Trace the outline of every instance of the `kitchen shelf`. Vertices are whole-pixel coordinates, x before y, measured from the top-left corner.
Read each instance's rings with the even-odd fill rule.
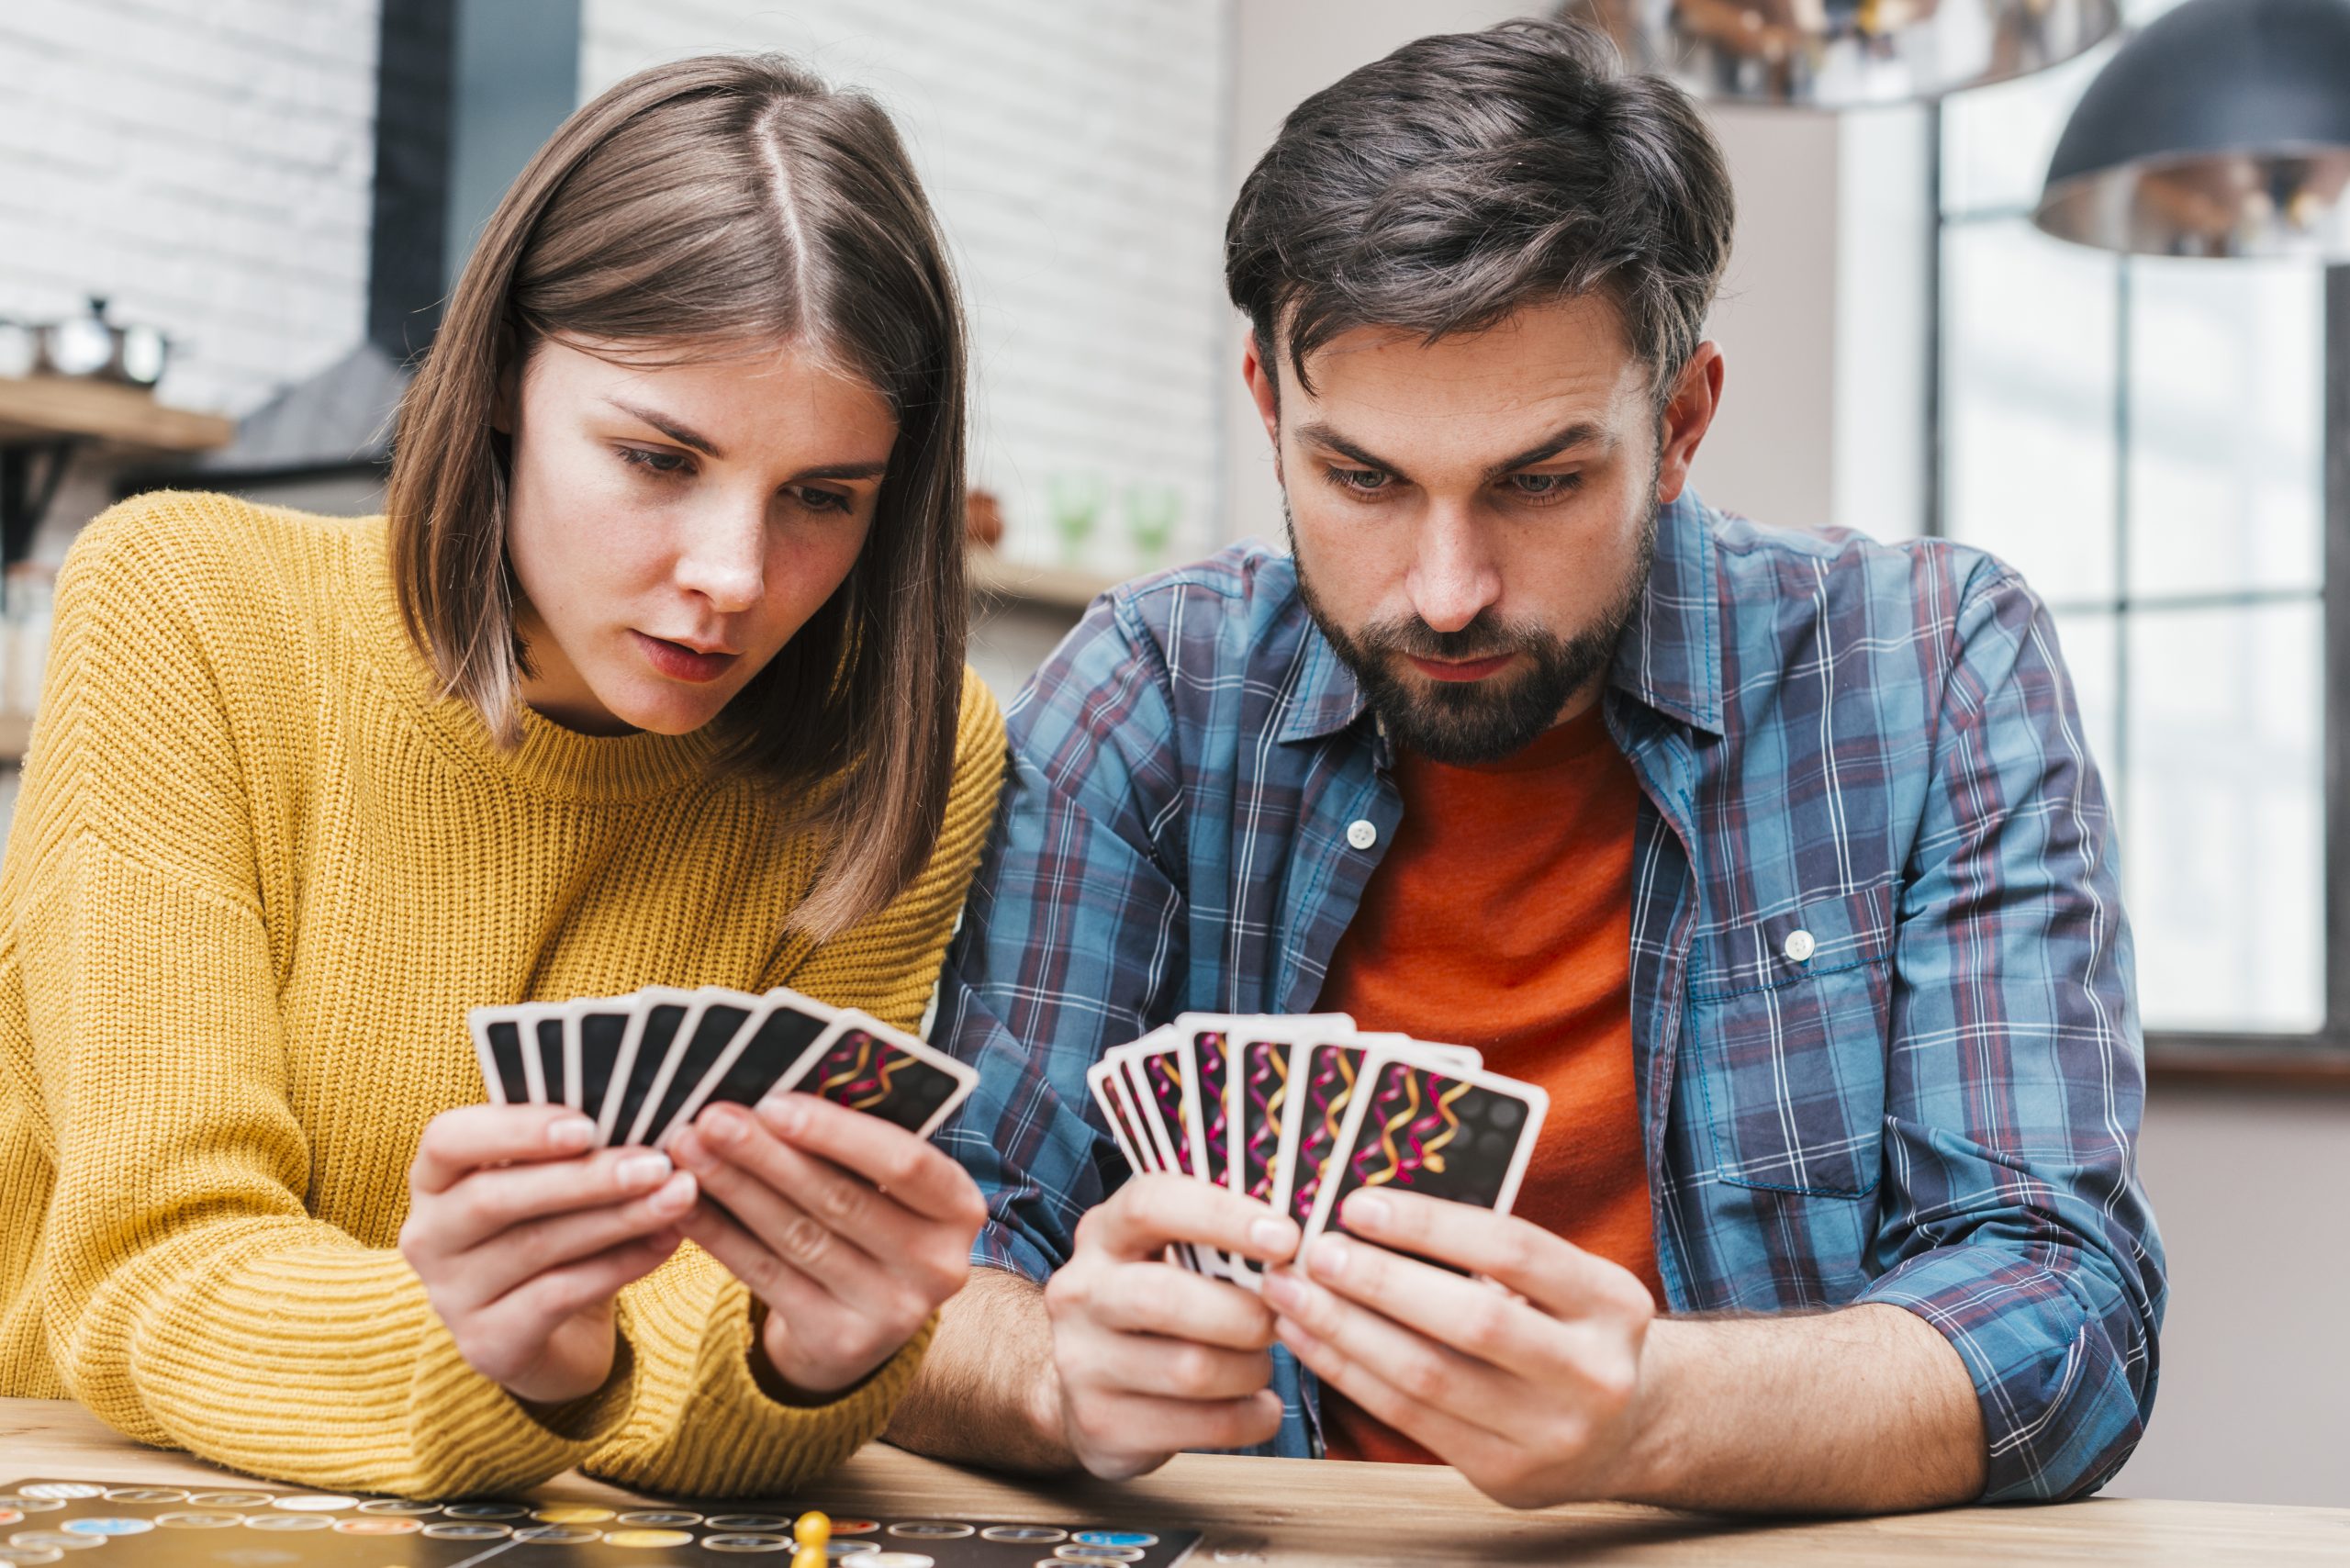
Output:
[[[968,580],[973,591],[997,599],[1080,612],[1095,599],[1123,580],[1083,570],[1009,560],[990,549],[973,548],[967,556]]]

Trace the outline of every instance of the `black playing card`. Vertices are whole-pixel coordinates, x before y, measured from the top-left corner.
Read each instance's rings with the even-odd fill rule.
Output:
[[[623,1049],[634,1014],[632,997],[579,999],[566,1005],[568,1029],[576,1056],[579,1110],[599,1120],[600,1140],[609,1144],[612,1131],[606,1106],[613,1081],[626,1071]]]
[[[638,993],[634,1047],[624,1079],[613,1086],[618,1097],[613,1109],[611,1142],[623,1145],[636,1143],[654,1103],[666,1087],[672,1047],[697,999],[692,992],[655,986]]]
[[[703,1105],[714,1102],[755,1106],[802,1058],[808,1047],[835,1021],[838,1010],[783,987],[767,993],[749,1025],[740,1032],[721,1059],[710,1068],[672,1121],[671,1131],[695,1118]]]
[[[565,1010],[560,1005],[534,1004],[527,1013],[523,1025],[532,1045],[540,1075],[540,1103],[576,1106],[572,1095],[572,1083],[565,1036]]]
[[[532,1101],[520,1015],[523,1009],[516,1007],[477,1007],[469,1011],[468,1020],[486,1088],[493,1103],[528,1103]]]
[[[714,986],[700,991],[687,1020],[682,1024],[665,1074],[652,1099],[652,1109],[633,1140],[657,1148],[688,1106],[700,1084],[728,1054],[731,1047],[761,1005],[760,998]]]
[[[977,1082],[977,1071],[913,1037],[854,1010],[844,1010],[830,1029],[813,1044],[780,1087],[815,1095],[874,1115],[925,1137],[940,1124]]]

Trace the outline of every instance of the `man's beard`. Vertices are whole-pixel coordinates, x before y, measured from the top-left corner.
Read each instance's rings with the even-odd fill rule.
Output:
[[[1303,603],[1317,627],[1357,679],[1370,705],[1396,744],[1442,764],[1488,764],[1516,754],[1553,725],[1565,703],[1606,671],[1643,597],[1652,562],[1659,510],[1652,484],[1632,565],[1606,610],[1594,622],[1562,638],[1537,623],[1502,621],[1488,608],[1460,630],[1440,633],[1416,616],[1348,632],[1337,625],[1315,597],[1297,549],[1294,524],[1284,497],[1283,509]],[[1493,657],[1523,653],[1530,667],[1513,675],[1463,682],[1406,681],[1397,668],[1406,655],[1453,661]]]

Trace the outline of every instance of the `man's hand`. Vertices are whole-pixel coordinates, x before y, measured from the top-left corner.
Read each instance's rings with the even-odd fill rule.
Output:
[[[1280,1428],[1281,1403],[1269,1388],[1274,1314],[1261,1300],[1238,1286],[1196,1275],[1162,1260],[1169,1244],[1182,1242],[1235,1252],[1269,1264],[1289,1260],[1300,1238],[1296,1225],[1260,1204],[1209,1184],[1165,1174],[1137,1175],[1084,1216],[1075,1234],[1073,1255],[1045,1287],[1064,1439],[1080,1464],[1098,1476],[1117,1480],[1147,1472],[1184,1449],[1240,1447],[1269,1440]]]
[[[678,1223],[696,1202],[694,1177],[674,1173],[666,1157],[641,1148],[591,1150],[599,1135],[595,1123],[560,1105],[474,1105],[445,1112],[428,1124],[410,1172],[411,1206],[398,1245],[468,1364],[522,1400],[546,1406],[565,1403],[594,1392],[609,1377],[616,1351],[612,1298],[621,1287],[656,1269],[679,1245]]]
[[[1288,1271],[1268,1275],[1263,1297],[1278,1315],[1278,1336],[1308,1368],[1373,1417],[1458,1468],[1479,1489],[1505,1505],[1526,1508],[1639,1491],[1625,1464],[1644,1416],[1643,1353],[1655,1306],[1636,1276],[1523,1220],[1408,1193],[1357,1192],[1342,1211],[1348,1235],[1327,1232],[1305,1250],[1304,1280]],[[1388,1249],[1392,1247],[1456,1264],[1507,1287],[1459,1276]]]
[[[710,1106],[670,1142],[678,1164],[699,1179],[707,1199],[678,1227],[748,1285],[767,1308],[758,1344],[787,1398],[811,1400],[838,1394],[868,1375],[897,1352],[968,1278],[969,1249],[987,1212],[974,1182],[952,1158],[901,1127],[809,1095],[770,1096],[753,1112],[727,1103]]]

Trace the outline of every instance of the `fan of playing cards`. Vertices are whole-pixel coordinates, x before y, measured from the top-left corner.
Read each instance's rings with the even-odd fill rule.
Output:
[[[828,1005],[783,987],[758,996],[711,986],[691,991],[655,987],[624,996],[474,1008],[467,1019],[492,1102],[567,1104],[597,1120],[602,1144],[655,1147],[713,1101],[752,1105],[770,1092],[798,1090],[865,1112],[926,1137],[961,1103],[978,1079],[974,1070],[866,1014]]]
[[[1108,1052],[1088,1073],[1089,1085],[1125,1159],[1136,1172],[1169,1171],[1217,1183],[1291,1215],[1308,1240],[1331,1225],[1339,1202],[1360,1187],[1390,1186],[1507,1213],[1517,1193],[1549,1104],[1541,1088],[1483,1071],[1475,1049],[1419,1042],[1407,1036],[1359,1032],[1346,1014],[1288,1016],[1184,1014],[1169,1025]],[[1185,1266],[1253,1288],[1261,1271],[1254,1261],[1207,1249],[1176,1248]]]

